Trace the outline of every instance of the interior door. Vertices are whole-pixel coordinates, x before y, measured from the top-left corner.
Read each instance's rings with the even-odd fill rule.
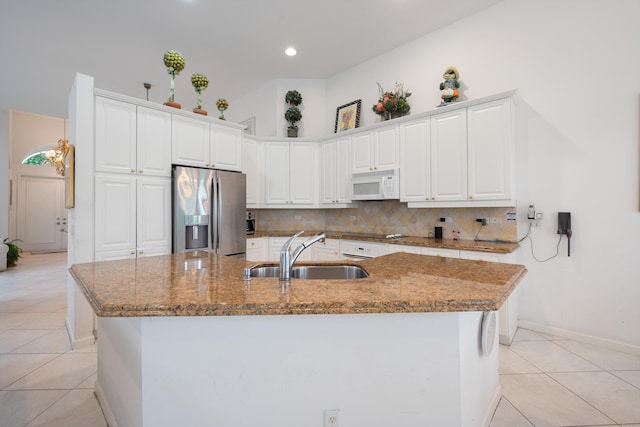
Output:
[[[67,210],[65,209],[64,184],[64,178],[50,177],[28,176],[20,175],[18,181],[17,217],[16,221],[18,238],[22,240],[21,247],[25,252],[42,252],[65,251],[67,247]]]

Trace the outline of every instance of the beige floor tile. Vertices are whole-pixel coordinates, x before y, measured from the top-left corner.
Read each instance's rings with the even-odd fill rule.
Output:
[[[0,356],[0,389],[6,388],[7,386],[34,371],[59,356],[55,354],[30,354],[26,355],[16,354],[4,354]]]
[[[544,334],[526,329],[518,328],[514,336],[513,341],[544,341],[548,339]]]
[[[63,390],[35,390],[31,391],[0,391],[0,425],[3,427],[22,427],[35,418],[40,414],[65,395],[69,391]]]
[[[613,371],[612,374],[618,377],[640,389],[640,371]]]
[[[632,354],[620,352],[603,347],[574,341],[562,341],[557,344],[592,363],[606,370],[640,370],[640,357]]]
[[[84,381],[96,371],[97,359],[96,355],[92,353],[70,353],[61,355],[10,385],[8,389],[15,390],[38,389],[73,389]]]
[[[533,365],[506,346],[500,344],[499,349],[499,374],[539,373],[542,372]]]
[[[490,427],[534,427],[506,398],[502,398],[499,403],[490,424]]]
[[[50,332],[46,330],[0,330],[0,353],[8,353],[16,349],[37,339]]]
[[[92,390],[73,390],[66,395],[34,420],[26,426],[29,427],[42,426],[51,427],[106,427],[107,425],[98,402]]]
[[[58,329],[56,330],[50,331],[46,334],[20,347],[13,350],[12,353],[64,353],[72,349],[71,348],[67,331],[63,329]]]
[[[25,322],[16,327],[16,329],[61,329],[65,328],[66,316],[66,309],[65,312],[61,312],[41,313],[41,315]]]
[[[0,317],[0,330],[7,329],[21,329],[20,326],[26,322],[33,321],[42,317],[47,314],[41,313],[34,313],[8,313]]]
[[[559,346],[557,343],[549,341],[521,341],[519,342],[513,342],[510,348],[514,352],[525,359],[544,372],[560,372],[583,371],[598,371],[602,369],[590,363],[578,356]]]
[[[574,394],[545,374],[522,374],[520,375],[504,375],[500,377],[500,383],[502,387],[503,397],[507,398],[534,426],[581,426],[615,424],[615,422]]]
[[[585,400],[590,404],[618,423],[640,423],[640,390],[624,381],[607,372],[582,372],[578,373],[564,373],[548,374],[553,378],[567,388]]]
[[[92,375],[75,388],[78,389],[89,389],[94,390],[95,388],[95,384],[97,380],[97,373],[95,373]]]

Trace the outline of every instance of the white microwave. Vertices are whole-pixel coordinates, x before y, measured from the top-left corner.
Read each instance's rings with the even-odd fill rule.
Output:
[[[353,173],[351,180],[351,200],[372,200],[399,199],[399,169],[359,173]]]

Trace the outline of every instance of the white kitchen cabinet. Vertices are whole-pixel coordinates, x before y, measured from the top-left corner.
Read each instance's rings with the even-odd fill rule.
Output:
[[[352,147],[352,173],[357,173],[395,169],[399,167],[399,129],[397,125],[392,125],[369,131],[353,134]]]
[[[172,159],[173,163],[187,166],[204,167],[208,167],[209,163],[209,148],[210,134],[209,123],[194,118],[172,115]]]
[[[318,150],[317,144],[313,142],[295,141],[266,141],[265,146],[265,205],[280,205],[275,207],[291,208],[297,205],[309,207],[317,204],[316,190],[317,182],[316,176],[317,172]]]
[[[388,253],[392,253],[403,252],[415,254],[422,254],[422,248],[417,246],[402,245],[394,244],[389,244],[388,247]]]
[[[460,258],[460,251],[455,249],[442,248],[428,247],[422,247],[421,252],[423,255],[438,256],[454,258]]]
[[[242,171],[242,141],[243,139],[242,130],[223,126],[215,124],[210,124],[210,143],[209,166],[213,168],[234,171]]]
[[[343,259],[343,258],[340,252],[340,239],[325,239],[325,242],[317,242],[307,249],[311,251],[311,261],[335,261]]]
[[[268,242],[269,238],[248,238],[247,241],[246,257],[247,261],[253,261],[257,262],[269,260],[268,253]]]
[[[172,161],[176,164],[189,166],[213,168],[236,171],[242,171],[242,130],[233,128],[229,128],[194,118],[172,115]]]
[[[430,125],[431,129],[431,178],[432,200],[439,201],[454,201],[467,200],[467,140],[466,109],[460,109],[432,116]]]
[[[426,117],[418,120],[401,124],[400,129],[400,200],[404,202],[422,202],[431,200],[431,151],[430,118]]]
[[[264,174],[264,148],[263,143],[252,138],[244,137],[243,142],[243,171],[246,175],[246,185],[247,207],[258,208],[263,206],[265,181]]]
[[[136,160],[136,106],[125,102],[102,97],[95,97],[95,171],[128,174],[135,173],[137,169]]]
[[[511,111],[511,99],[507,98],[469,107],[467,111],[469,192],[469,200],[508,200],[512,198],[511,187],[513,183],[513,141]]]
[[[95,174],[95,259],[114,259],[141,256],[153,254],[171,254],[171,178],[130,176],[119,174]]]
[[[321,202],[324,207],[345,207],[346,204],[351,203],[350,192],[351,164],[350,160],[351,154],[351,137],[344,137],[329,140],[321,143]]]
[[[114,173],[137,174],[144,174],[154,176],[171,176],[171,115],[165,112],[133,105],[119,101],[96,96],[95,148],[96,162],[96,171]]]

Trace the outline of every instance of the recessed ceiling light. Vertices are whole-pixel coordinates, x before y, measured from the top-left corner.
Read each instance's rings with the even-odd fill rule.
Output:
[[[295,56],[297,52],[296,51],[293,47],[289,47],[285,50],[285,54],[288,56]]]

